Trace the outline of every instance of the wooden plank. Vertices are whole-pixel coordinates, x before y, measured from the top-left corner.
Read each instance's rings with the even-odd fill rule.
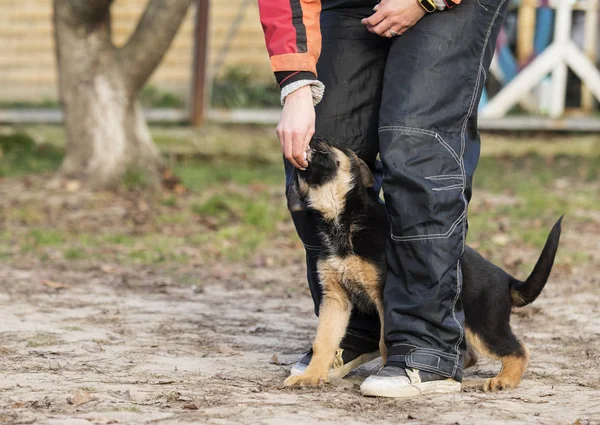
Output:
[[[535,130],[574,132],[600,132],[600,118],[567,118],[555,120],[547,117],[523,116],[512,116],[499,119],[479,119],[479,130],[508,131],[537,131]],[[212,122],[224,124],[253,124],[274,125],[278,122],[281,112],[277,107],[272,109],[252,110],[239,109],[233,110],[207,110],[207,119]],[[62,111],[55,109],[40,109],[30,110],[19,109],[15,110],[0,110],[0,124],[28,124],[35,123],[58,124],[62,122]],[[188,116],[184,110],[174,109],[152,109],[143,111],[147,120],[151,122],[185,122]]]
[[[585,82],[591,93],[600,101],[600,72],[596,66],[588,60],[586,56],[583,54],[575,43],[571,42],[567,47],[566,54],[566,59],[569,66],[581,80]]]
[[[566,63],[562,60],[552,74],[551,102],[549,110],[550,117],[559,118],[564,112],[566,98],[567,80],[568,75]],[[571,36],[572,18],[572,5],[567,1],[563,1],[557,11],[556,15],[554,44],[560,48],[560,54],[561,58],[565,56],[566,47],[570,41]]]
[[[584,50],[585,53],[592,63],[597,63],[596,51],[598,28],[598,8],[599,4],[598,0],[588,0],[588,7],[586,11],[585,21]],[[595,104],[593,95],[586,85],[582,82],[581,104],[583,111],[589,113],[593,111]]]
[[[63,122],[63,112],[59,109],[24,109],[4,110],[0,109],[0,123],[5,124],[30,124],[34,123],[41,124],[58,124]],[[145,110],[144,114],[147,120],[153,122],[186,122],[188,115],[185,110],[166,108],[160,109],[155,109]]]
[[[545,117],[527,116],[511,116],[498,119],[479,119],[479,130],[510,131],[534,131],[538,130],[551,131],[578,132],[600,132],[600,118],[567,118],[557,120]],[[255,124],[276,125],[281,113],[281,109],[276,109],[254,110],[246,110],[242,109],[232,110],[209,110],[208,117],[211,122],[226,124]]]
[[[497,119],[479,119],[479,129],[483,131],[544,131],[593,133],[600,132],[600,118],[571,118],[555,119],[544,117],[513,116]]]
[[[555,45],[551,45],[528,66],[518,74],[515,78],[490,100],[486,107],[481,112],[481,116],[485,118],[502,118],[522,97],[527,95],[557,64],[561,62],[561,47]]]
[[[534,53],[535,25],[536,27],[536,12],[537,0],[522,0],[521,4],[518,11],[517,38],[517,55],[520,66],[524,66],[533,57]]]

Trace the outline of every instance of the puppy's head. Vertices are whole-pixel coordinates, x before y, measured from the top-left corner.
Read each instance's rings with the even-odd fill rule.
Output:
[[[345,205],[347,195],[354,188],[364,189],[373,186],[374,179],[369,167],[350,150],[336,147],[319,137],[314,137],[310,143],[307,157],[309,164],[305,171],[296,170],[287,189],[288,207],[291,211],[299,211],[308,208],[314,209],[327,218],[335,218],[337,214]]]

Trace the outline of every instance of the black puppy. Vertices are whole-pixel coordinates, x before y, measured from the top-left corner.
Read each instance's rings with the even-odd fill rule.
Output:
[[[297,176],[288,188],[288,208],[293,211],[309,208],[317,212],[319,232],[323,248],[319,258],[318,269],[323,295],[318,327],[314,343],[312,359],[304,374],[288,377],[283,384],[287,386],[302,385],[315,386],[328,380],[328,372],[347,327],[352,307],[356,306],[364,311],[377,311],[381,321],[381,334],[380,349],[383,365],[386,360],[387,349],[383,341],[383,289],[386,273],[385,244],[390,231],[384,205],[371,198],[366,190],[374,185],[374,178],[367,165],[349,150],[335,147],[320,138],[312,138],[308,155],[309,165],[305,171],[297,171]],[[543,289],[552,269],[561,231],[562,216],[554,226],[531,275],[523,283],[485,259],[469,247],[465,248],[462,263],[463,285],[461,296],[465,312],[468,353],[465,366],[475,365],[476,357],[472,350],[502,362],[502,369],[497,376],[486,381],[484,391],[517,387],[528,364],[529,352],[516,338],[510,327],[511,308],[524,306],[534,301]]]

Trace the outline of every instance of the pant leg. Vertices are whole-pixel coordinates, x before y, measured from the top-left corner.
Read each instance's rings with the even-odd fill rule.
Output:
[[[321,56],[317,67],[319,78],[325,85],[326,89],[324,99],[316,108],[316,134],[334,143],[350,148],[374,170],[378,149],[378,121],[385,62],[391,41],[369,33],[359,21],[373,12],[370,2],[368,7],[344,9],[338,8],[323,10],[321,17],[321,28],[323,39]],[[306,248],[307,276],[317,315],[321,301],[321,288],[317,272],[317,262],[321,249],[313,213],[309,211],[292,212],[292,217],[298,233]],[[373,314],[364,314],[355,309],[352,313],[346,337],[342,344],[342,348],[350,344],[355,351],[378,350],[379,328],[379,318]],[[286,172],[288,183],[293,170],[292,166],[286,160]],[[358,341],[350,336],[360,337]],[[367,338],[367,342],[359,340]]]
[[[427,15],[413,28],[393,41],[386,66],[379,132],[384,178],[383,185],[391,231],[387,249],[388,273],[384,293],[385,311],[385,337],[389,350],[389,361],[461,380],[464,348],[464,314],[460,297],[462,281],[460,261],[464,248],[467,226],[466,213],[471,194],[471,183],[479,155],[479,137],[477,129],[477,106],[491,61],[497,36],[506,11],[507,0],[464,0],[452,10]]]

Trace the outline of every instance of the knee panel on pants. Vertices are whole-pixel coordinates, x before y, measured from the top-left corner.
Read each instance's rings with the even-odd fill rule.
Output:
[[[383,185],[387,209],[391,227],[391,238],[396,241],[403,241],[437,239],[448,239],[456,230],[466,215],[466,206],[464,191],[466,178],[462,161],[460,140],[449,141],[433,131],[398,126],[380,127],[380,136],[381,156],[384,168],[384,180]]]

